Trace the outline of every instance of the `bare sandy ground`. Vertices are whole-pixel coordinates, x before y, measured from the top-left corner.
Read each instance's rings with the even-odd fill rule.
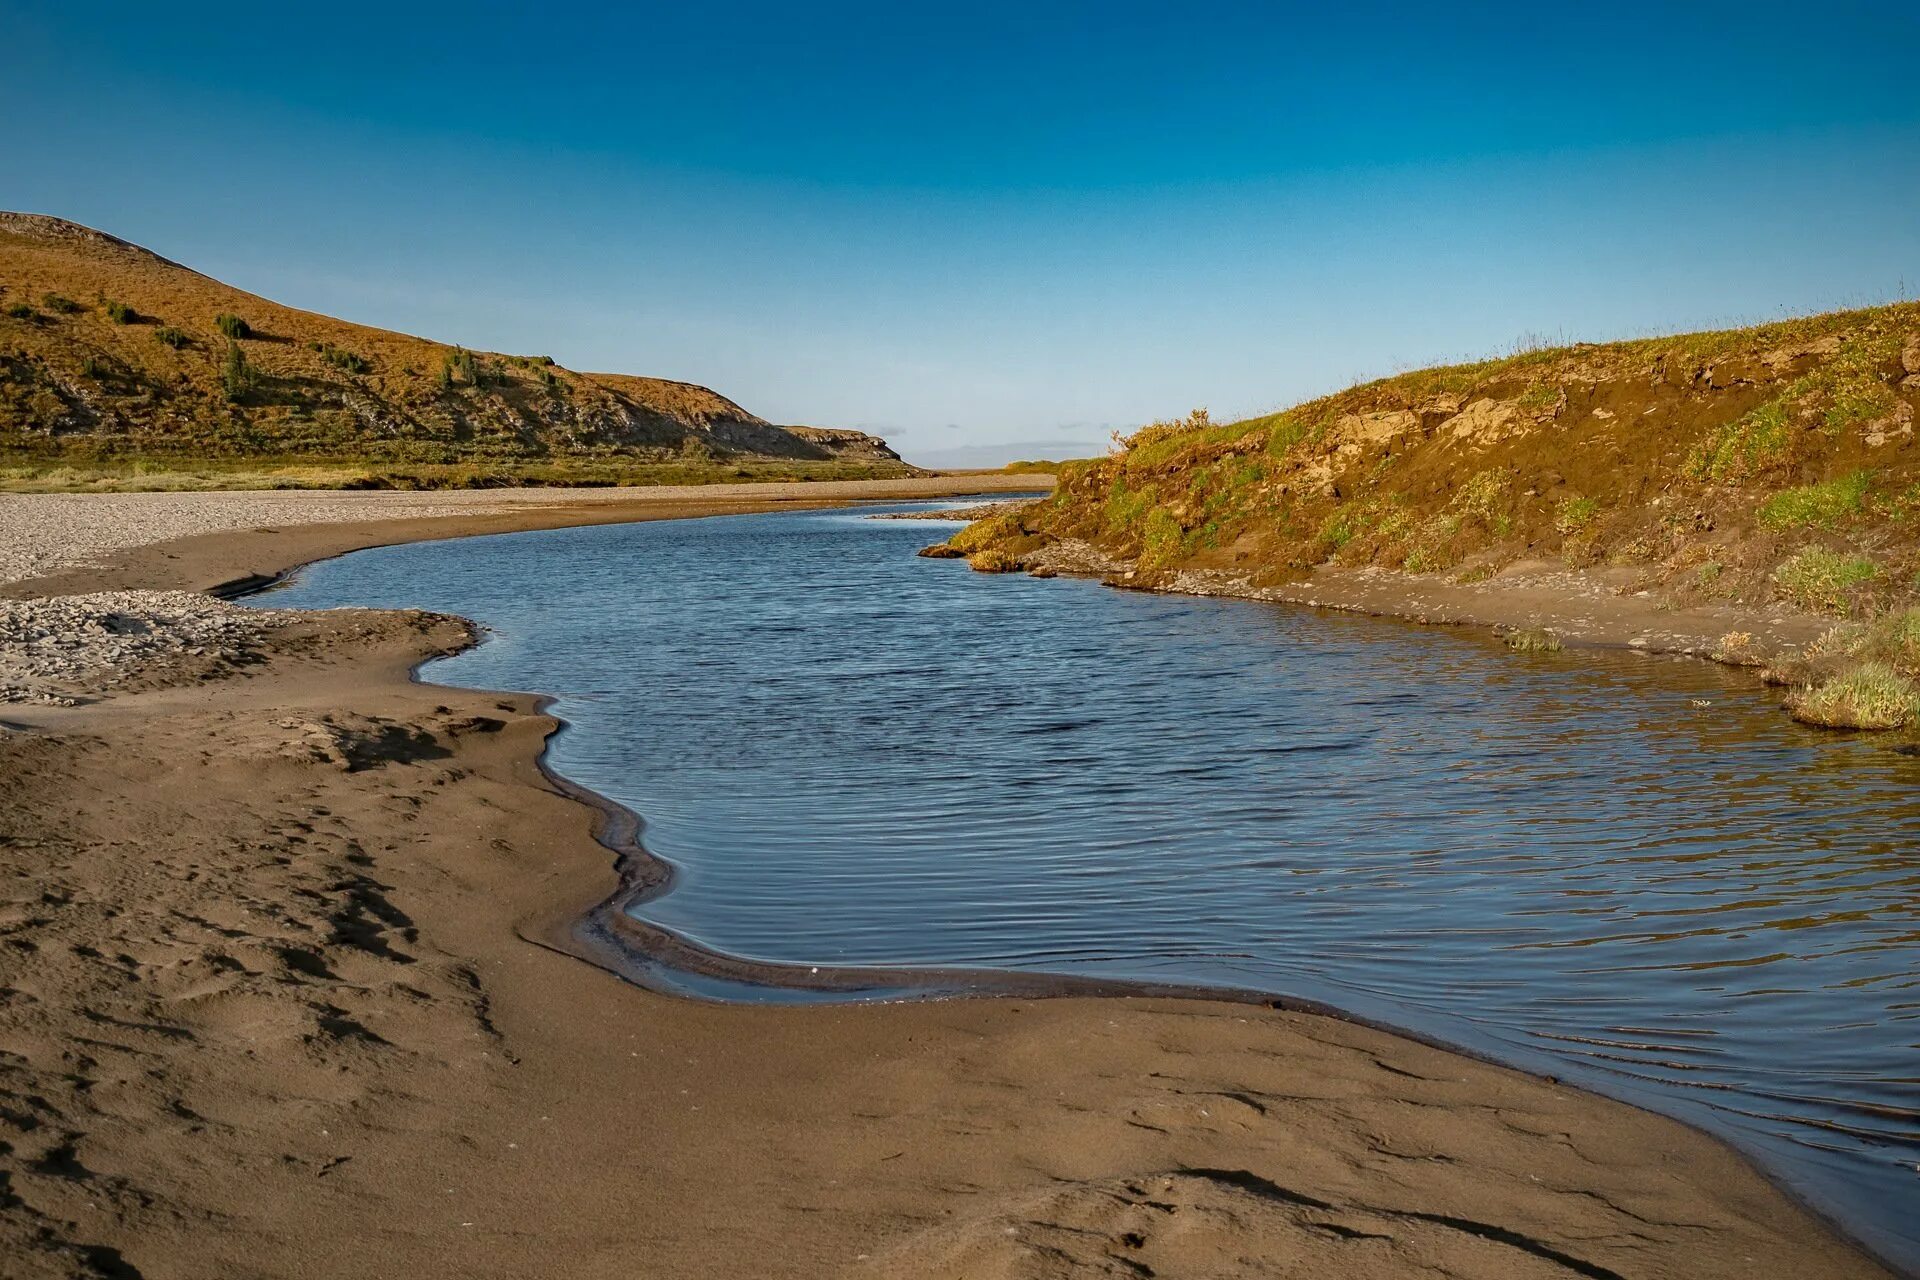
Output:
[[[269,572],[364,546],[508,530],[836,504],[852,501],[1046,490],[1053,484],[1050,476],[961,473],[892,480],[754,483],[595,489],[491,489],[424,493],[312,491],[88,494],[0,494],[0,595],[41,595],[131,587],[203,590],[252,572]]]
[[[463,624],[424,615],[335,613],[267,629],[232,658],[158,656],[82,706],[0,708],[0,918],[0,1252],[7,1276],[358,1276],[1400,1277],[1865,1277],[1885,1274],[1713,1140],[1648,1113],[1332,1018],[1207,1001],[1068,998],[801,1008],[718,1006],[653,995],[551,943],[617,884],[590,810],[557,791],[535,763],[552,723],[529,698],[412,684],[412,665],[467,638]],[[243,536],[223,563],[215,541],[195,550],[192,574],[279,568]],[[136,553],[84,586],[182,586]],[[299,551],[335,546],[343,531],[310,527]]]

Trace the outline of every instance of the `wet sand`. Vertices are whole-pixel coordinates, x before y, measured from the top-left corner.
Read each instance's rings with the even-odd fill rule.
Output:
[[[467,641],[463,623],[421,615],[336,613],[274,629],[247,662],[225,671],[160,666],[81,708],[0,708],[22,731],[0,735],[6,897],[0,904],[0,1089],[6,1093],[0,1246],[14,1275],[993,1276],[1700,1276],[1885,1274],[1716,1142],[1670,1120],[1337,1019],[1216,1001],[1112,998],[1001,999],[801,1008],[705,1004],[650,993],[580,959],[575,923],[620,887],[593,810],[555,788],[537,763],[552,722],[532,695],[473,693],[411,682],[414,664]],[[68,589],[222,581],[405,534],[350,526],[278,531],[271,561],[257,535],[212,535],[180,558],[113,563]]]

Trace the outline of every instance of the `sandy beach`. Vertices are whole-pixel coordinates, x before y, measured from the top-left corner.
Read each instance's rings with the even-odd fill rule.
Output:
[[[187,641],[149,645],[108,671],[87,668],[84,647],[43,659],[44,696],[1,707],[1,1052],[0,1241],[8,1276],[357,1276],[1390,1277],[1868,1277],[1888,1274],[1711,1137],[1637,1109],[1330,1016],[1219,1001],[1107,996],[784,1007],[705,1004],[652,993],[609,972],[574,925],[622,887],[593,810],[541,772],[540,751],[555,726],[533,691],[493,694],[414,683],[415,665],[470,642],[464,621],[415,613],[269,614],[213,604]],[[1034,488],[1034,477],[968,477],[778,492],[148,495],[0,500],[0,592],[26,601],[79,592],[202,590],[366,546],[418,538],[853,500]],[[60,617],[138,617],[145,597],[121,596]]]

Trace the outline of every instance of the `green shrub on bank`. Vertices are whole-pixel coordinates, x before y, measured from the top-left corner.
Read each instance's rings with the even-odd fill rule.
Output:
[[[1515,401],[1522,410],[1537,411],[1555,404],[1560,399],[1561,389],[1558,385],[1548,382],[1530,384]]]
[[[222,367],[222,385],[228,399],[237,402],[243,400],[255,387],[257,380],[256,372],[238,343],[229,341]]]
[[[183,349],[189,345],[191,340],[188,334],[174,326],[163,326],[154,330],[153,337],[156,342],[175,350]]]
[[[79,303],[58,293],[49,292],[43,295],[43,303],[49,311],[59,314],[77,314],[83,309]]]
[[[1308,423],[1293,413],[1280,413],[1259,421],[1265,424],[1268,432],[1266,450],[1269,455],[1276,458],[1284,457],[1297,445],[1319,432]]]
[[[253,331],[247,321],[237,315],[230,313],[222,313],[216,316],[215,323],[217,329],[222,335],[234,340],[246,339],[253,336]]]
[[[1844,477],[1784,490],[1772,496],[1758,510],[1757,517],[1762,526],[1774,530],[1815,527],[1833,529],[1863,511],[1873,475],[1867,471],[1859,471]]]
[[[117,301],[109,300],[104,303],[105,313],[113,323],[119,325],[130,325],[136,323],[140,318],[139,314],[129,305]]]
[[[1563,535],[1576,534],[1591,524],[1599,512],[1600,504],[1597,499],[1586,497],[1567,498],[1560,504],[1555,521],[1556,530]]]
[[[448,389],[457,384],[480,386],[481,373],[473,353],[463,348],[456,348],[444,354],[439,373],[439,382],[442,389]]]
[[[365,374],[372,369],[371,361],[357,353],[317,340],[306,343],[308,349],[320,355],[323,362],[330,366],[352,374]]]
[[[7,305],[4,313],[11,318],[22,320],[32,320],[37,318],[37,311],[29,304],[22,302]]]
[[[1183,548],[1185,533],[1177,519],[1163,507],[1156,507],[1147,513],[1142,532],[1142,549],[1136,563],[1140,569],[1149,571],[1167,566],[1177,557]]]
[[[1844,341],[1835,359],[1823,368],[1797,381],[1794,387],[1821,394],[1828,404],[1822,415],[1822,427],[1832,435],[1853,424],[1877,418],[1892,411],[1897,400],[1882,371],[1888,361],[1897,357],[1897,337],[1890,334],[1856,335]]]
[[[369,372],[372,366],[370,361],[357,353],[328,345],[322,352],[322,359],[330,366],[351,374],[363,374]]]
[[[1863,556],[1841,553],[1815,546],[1805,548],[1774,571],[1774,582],[1788,599],[1804,608],[1833,613],[1850,612],[1854,590],[1877,577],[1877,569],[1873,561]]]
[[[1440,572],[1452,567],[1460,559],[1453,543],[1461,531],[1462,519],[1458,515],[1444,512],[1420,521],[1407,536],[1402,568],[1411,573]]]
[[[1718,483],[1735,483],[1784,460],[1790,441],[1787,404],[1777,400],[1761,406],[1740,418],[1717,429],[1689,455],[1685,468],[1696,477]]]
[[[1327,556],[1337,553],[1368,529],[1372,522],[1372,513],[1358,502],[1335,507],[1323,520],[1318,531],[1318,540]]]

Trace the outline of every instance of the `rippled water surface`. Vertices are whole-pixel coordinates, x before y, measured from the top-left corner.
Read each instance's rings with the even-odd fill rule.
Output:
[[[1657,1107],[1727,1134],[1886,1253],[1920,1269],[1920,763],[1873,742],[1796,728],[1749,679],[1700,663],[1615,654],[1513,656],[1480,635],[1252,603],[1128,594],[1073,580],[984,575],[911,555],[944,528],[829,511],[557,530],[374,550],[317,566],[263,604],[400,604],[463,613],[492,627],[491,642],[431,669],[437,681],[552,692],[572,728],[555,742],[554,767],[644,815],[646,845],[681,868],[675,891],[641,908],[648,918],[725,952],[796,963],[971,965],[1233,984],[1321,1000]]]

